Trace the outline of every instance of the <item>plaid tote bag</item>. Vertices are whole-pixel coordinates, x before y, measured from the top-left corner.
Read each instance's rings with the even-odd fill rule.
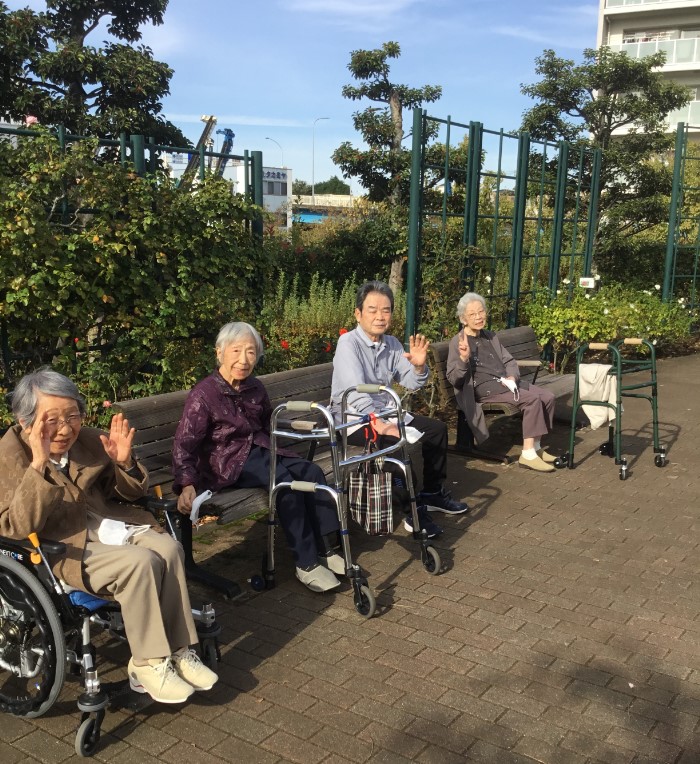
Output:
[[[370,535],[386,535],[391,533],[394,528],[393,506],[392,499],[392,477],[391,473],[383,469],[384,460],[380,458],[372,461],[361,463],[356,470],[350,473],[348,481],[348,498],[350,514],[355,521]]]

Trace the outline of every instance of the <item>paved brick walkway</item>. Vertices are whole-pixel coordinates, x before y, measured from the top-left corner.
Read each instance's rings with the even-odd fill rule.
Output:
[[[631,400],[624,405],[624,448],[630,463],[631,478],[622,483],[611,460],[597,454],[602,432],[581,432],[577,440],[577,469],[542,476],[517,468],[449,458],[454,493],[475,504],[472,516],[440,520],[447,530],[437,543],[448,569],[439,577],[428,576],[415,556],[415,546],[402,529],[386,541],[354,535],[353,546],[378,596],[380,614],[367,622],[355,613],[348,588],[330,596],[311,596],[290,575],[290,559],[281,551],[277,589],[234,603],[213,599],[224,628],[219,685],[180,709],[153,705],[143,712],[109,711],[97,760],[112,762],[235,762],[239,764],[452,763],[463,762],[575,764],[689,764],[700,761],[700,578],[697,553],[700,530],[697,445],[700,439],[700,355],[659,362],[662,441],[669,447],[669,464],[663,469],[654,468],[648,403]],[[50,715],[36,721],[0,716],[0,762],[63,762],[73,757],[76,683],[70,682]],[[197,554],[214,568],[241,580],[258,570],[265,525],[248,523],[201,539]],[[107,680],[124,679],[125,647],[106,643],[100,650],[102,677]],[[559,427],[554,441],[564,451],[569,430]],[[195,602],[207,593],[193,588]]]

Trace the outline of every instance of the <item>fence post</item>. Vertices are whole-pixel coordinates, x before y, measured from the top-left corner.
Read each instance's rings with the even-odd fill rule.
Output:
[[[406,314],[404,344],[408,349],[409,337],[414,333],[416,318],[416,299],[418,263],[420,244],[420,222],[421,212],[422,180],[423,121],[424,111],[417,107],[413,111],[412,142],[409,214],[408,249],[406,289]]]
[[[566,186],[568,166],[569,144],[563,141],[559,142],[557,174],[556,180],[553,229],[551,251],[549,281],[550,298],[553,298],[556,294],[559,276],[565,207]]]
[[[120,146],[119,150],[120,154],[120,162],[122,167],[126,167],[128,160],[127,150],[128,146],[128,141],[126,133],[122,131],[119,135],[119,142]]]
[[[262,208],[264,203],[263,198],[263,156],[262,151],[251,151],[252,165],[252,176],[251,180],[252,184],[253,199],[253,203]],[[252,229],[255,236],[262,239],[263,231],[263,220],[262,215],[257,215],[253,221]]]
[[[593,249],[597,229],[598,217],[598,208],[600,193],[600,178],[602,158],[602,150],[598,148],[593,151],[593,160],[590,183],[588,221],[584,254],[583,271],[583,276],[591,276]]]
[[[483,133],[483,123],[470,121],[469,126],[467,172],[465,182],[466,187],[465,200],[465,219],[463,233],[463,244],[470,246],[475,246],[477,241],[477,231],[479,200],[481,162]]]
[[[143,135],[131,135],[132,155],[132,160],[134,164],[135,172],[139,175],[144,175],[146,170],[145,157],[145,144]]]
[[[680,205],[683,157],[685,145],[685,123],[679,122],[677,126],[675,146],[673,178],[669,216],[662,294],[662,301],[667,302],[672,298],[672,274],[675,263],[675,252],[676,236],[678,228],[678,217]]]
[[[525,215],[527,202],[527,189],[529,172],[530,135],[526,131],[520,133],[518,137],[518,150],[512,227],[510,261],[509,288],[508,299],[509,303],[508,318],[508,328],[512,328],[518,325],[519,295]]]

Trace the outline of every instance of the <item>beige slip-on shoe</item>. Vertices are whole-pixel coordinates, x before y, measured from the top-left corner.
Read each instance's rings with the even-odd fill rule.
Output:
[[[546,463],[552,464],[556,461],[557,457],[547,452],[547,451],[544,447],[537,452],[539,457]]]
[[[534,470],[535,471],[546,473],[555,471],[554,466],[543,461],[539,456],[533,459],[526,459],[521,455],[518,461],[519,466]]]

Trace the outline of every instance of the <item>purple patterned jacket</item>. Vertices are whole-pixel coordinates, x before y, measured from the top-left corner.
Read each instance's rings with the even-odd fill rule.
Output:
[[[179,494],[186,485],[193,485],[198,493],[207,489],[214,491],[236,484],[253,445],[269,449],[270,445],[269,431],[272,408],[269,397],[262,383],[252,376],[243,381],[237,390],[227,383],[219,372],[215,371],[196,385],[189,393],[175,437],[173,452],[174,492]],[[280,453],[289,453],[280,449]]]

